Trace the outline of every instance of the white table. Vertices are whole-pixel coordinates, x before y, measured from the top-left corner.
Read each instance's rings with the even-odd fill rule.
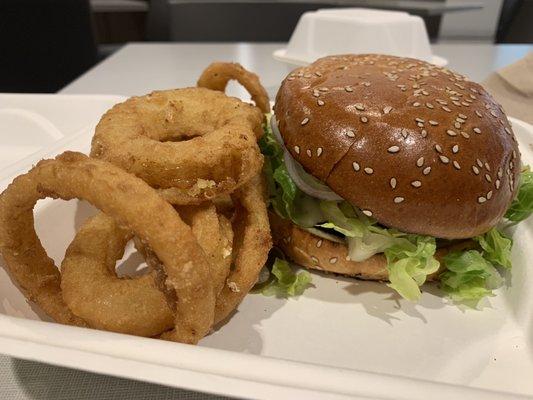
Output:
[[[278,83],[287,73],[286,67],[270,58],[272,52],[282,44],[132,44],[125,47],[63,89],[61,93],[94,93],[128,95],[139,95],[153,90],[194,85],[201,70],[214,60],[236,61],[260,75],[263,83],[273,95],[277,89]],[[219,399],[219,397],[184,391],[149,384],[102,376],[0,356],[0,399],[38,399],[54,400],[79,399],[103,400],[127,399],[135,400],[148,399],[154,400],[169,399]],[[474,80],[483,80],[489,73],[522,57],[529,51],[533,51],[533,46],[515,45],[494,46],[490,45],[443,44],[432,46],[435,53],[450,60],[450,67],[464,73]],[[239,88],[231,87],[230,94],[241,94]]]

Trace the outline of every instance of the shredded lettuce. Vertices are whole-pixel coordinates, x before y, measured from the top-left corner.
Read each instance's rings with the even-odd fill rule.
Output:
[[[448,254],[444,257],[443,261],[447,269],[440,277],[440,287],[453,301],[475,307],[482,298],[493,295],[492,290],[501,286],[503,281],[497,269],[477,250],[469,250],[461,252],[453,252]]]
[[[387,285],[397,291],[402,297],[413,301],[419,299],[421,293],[419,287],[426,282],[427,276],[438,271],[440,263],[434,257],[436,246],[435,238],[427,236],[413,235],[409,235],[409,238],[384,250],[387,260],[390,284]]]
[[[298,226],[307,227],[313,227],[324,219],[320,209],[319,200],[307,195],[298,188],[290,176],[283,160],[283,150],[276,140],[270,128],[270,124],[263,125],[265,133],[259,142],[262,153],[266,156],[265,159],[264,170],[267,181],[267,185],[269,192],[269,203],[273,207],[274,211],[284,218],[290,220]]]
[[[529,171],[529,167],[523,171],[520,176],[520,184],[518,194],[505,214],[505,218],[513,222],[517,223],[529,217],[533,212],[533,172]]]
[[[301,271],[297,273],[294,273],[288,261],[276,258],[272,267],[270,279],[259,288],[259,290],[262,294],[267,296],[288,297],[297,296],[301,295],[308,286],[310,286],[312,279],[310,273],[306,271]]]
[[[483,257],[488,261],[492,263],[503,267],[509,269],[512,267],[510,258],[512,246],[512,240],[499,231],[495,227],[483,235],[474,238],[479,244],[483,250]]]

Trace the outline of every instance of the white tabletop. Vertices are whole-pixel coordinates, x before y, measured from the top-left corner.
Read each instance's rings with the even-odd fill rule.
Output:
[[[278,83],[287,73],[287,67],[271,58],[272,51],[283,46],[279,44],[132,44],[125,47],[63,89],[61,93],[94,93],[128,95],[140,95],[154,90],[194,85],[201,70],[211,62],[217,60],[236,61],[260,75],[263,83],[272,95],[277,89]],[[111,400],[120,399],[142,400],[183,399],[196,400],[219,399],[219,397],[158,386],[60,368],[27,361],[21,361],[0,355],[0,399],[44,399],[48,400],[79,399]],[[481,81],[493,71],[522,57],[529,51],[533,51],[533,46],[513,45],[489,45],[443,44],[433,46],[434,53],[449,59],[450,67],[464,73],[474,80]],[[229,92],[240,95],[240,90],[234,86]]]
[[[288,70],[286,66],[272,58],[272,52],[284,45],[279,43],[259,44],[240,43],[226,44],[171,43],[161,44],[135,43],[125,46],[107,59],[63,89],[61,93],[90,93],[128,95],[141,95],[157,89],[165,89],[189,86],[194,86],[201,71],[212,61],[235,61],[259,75],[272,98],[275,93],[282,78],[287,74]],[[434,54],[449,59],[449,67],[465,74],[475,81],[482,81],[494,70],[522,58],[529,51],[533,51],[533,45],[446,44],[432,45]],[[229,94],[239,95],[243,92],[235,87],[230,87]]]

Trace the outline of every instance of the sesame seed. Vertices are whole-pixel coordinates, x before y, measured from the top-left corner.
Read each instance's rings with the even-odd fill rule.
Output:
[[[431,167],[427,166],[429,167],[427,167],[423,170],[423,174],[425,175],[428,175],[431,171]]]
[[[458,118],[457,116],[456,121],[460,123],[465,123],[466,121],[466,120],[459,117]]]
[[[360,165],[356,162],[354,161],[352,164],[353,169],[357,172],[358,171],[360,170]]]
[[[363,214],[364,214],[369,217],[371,217],[373,215],[372,211],[368,210],[362,210]]]
[[[390,153],[395,153],[399,152],[400,148],[397,146],[393,146],[389,147],[387,151]]]
[[[354,105],[357,110],[361,111],[365,110],[365,108],[363,104],[361,103],[357,103]]]
[[[438,122],[433,120],[430,120],[428,121],[430,125],[435,126],[439,125],[438,124]]]
[[[461,128],[461,124],[458,122],[456,122],[455,121],[454,126],[456,129],[460,129]]]
[[[481,172],[479,170],[474,164],[472,167],[473,172],[477,175]]]
[[[423,119],[419,118],[415,118],[415,121],[420,123],[424,123],[426,121]]]
[[[302,126],[307,124],[309,122],[309,118],[305,117],[307,118],[304,118],[301,122],[301,124]]]
[[[484,163],[486,169],[489,171],[491,171],[490,165],[486,162],[485,161],[485,165]]]
[[[447,130],[446,133],[450,136],[456,136],[457,134],[455,131],[451,130]]]
[[[405,199],[403,197],[397,196],[399,197],[395,197],[393,201],[397,204],[403,202]]]
[[[482,117],[482,114],[477,110],[475,110],[476,115],[480,118]]]
[[[416,161],[416,165],[419,167],[423,166],[424,162],[424,157],[421,157]]]
[[[418,122],[417,125],[418,127],[423,128],[424,127],[424,123],[420,122]]]
[[[362,84],[366,87],[372,86],[371,85],[371,83],[369,82],[363,82]]]
[[[420,103],[418,102],[414,102],[413,105],[415,107],[419,107],[420,105]]]
[[[317,101],[317,105],[319,106],[323,106],[325,103],[323,100],[319,99]]]
[[[365,123],[368,122],[368,118],[365,116],[363,116],[360,118],[361,122]]]
[[[501,182],[498,178],[498,180],[496,180],[495,185],[496,189],[499,189],[500,187]]]
[[[452,148],[452,152],[455,154],[458,153],[459,149],[459,147],[456,143]]]
[[[481,160],[477,159],[476,160],[477,165],[481,168],[483,168],[483,162],[482,164]]]
[[[298,155],[300,152],[300,147],[298,146],[294,146],[294,150]]]
[[[513,149],[512,154],[513,159],[516,159],[516,151],[514,150]]]
[[[318,88],[319,92],[320,91],[326,92],[330,90],[329,89],[325,87]]]
[[[434,109],[434,106],[430,103],[426,103],[426,107],[430,109]]]
[[[316,153],[317,157],[320,157],[321,153],[322,155],[323,149],[324,148],[320,147],[318,149],[317,147]]]
[[[313,92],[313,96],[315,97],[319,97],[320,95],[320,93],[316,91],[317,92]]]
[[[444,164],[448,164],[449,162],[449,158],[443,155],[439,155],[439,157],[442,163],[443,162]]]
[[[383,108],[384,115],[385,114],[391,113],[390,112],[393,108],[391,106],[387,106]]]
[[[329,259],[329,263],[331,264],[335,264],[337,262],[338,258],[337,257],[333,257]]]
[[[497,174],[498,178],[502,178],[503,174],[502,170],[503,169],[499,168]]]
[[[411,184],[413,187],[418,188],[423,184],[420,181],[416,180],[414,181],[412,181]]]
[[[438,145],[435,145],[435,149],[438,153],[442,153],[442,149],[440,145],[436,144]]]
[[[463,137],[468,139],[469,137],[470,139],[470,135],[467,133],[463,131],[460,132],[460,133]]]
[[[394,177],[390,179],[390,185],[392,189],[395,189],[397,184],[397,182],[396,177],[395,179]]]
[[[365,173],[369,175],[373,174],[374,170],[373,169],[369,167],[365,167],[364,170]]]
[[[422,94],[426,96],[429,96],[429,93],[427,91],[423,90],[422,89]]]
[[[424,129],[422,129],[421,133],[422,137],[426,138],[425,137],[427,136],[427,131]]]
[[[506,133],[510,135],[511,135],[511,130],[507,127],[504,128]]]
[[[316,246],[318,248],[320,248],[323,242],[322,238],[321,240],[320,238],[318,241],[317,239]]]
[[[456,169],[460,170],[461,168],[459,163],[455,160],[453,161],[453,165]]]
[[[443,105],[442,109],[447,112],[451,112],[451,111],[448,107],[444,106]]]
[[[349,87],[351,86],[346,86],[345,88],[346,92],[353,92],[353,88]]]
[[[480,134],[481,132],[480,128],[476,127],[474,128],[473,129],[473,130],[475,133]]]
[[[491,175],[485,174],[485,178],[488,182],[492,182],[492,180],[490,176]]]
[[[493,110],[491,110],[490,113],[493,117],[497,117],[497,113]]]
[[[467,116],[463,114],[458,114],[458,116],[464,120],[468,119],[467,118]]]
[[[478,197],[478,203],[482,204],[482,203],[486,202],[486,198],[482,196]]]
[[[486,196],[487,199],[490,200],[492,196],[493,192],[491,191],[489,191]]]
[[[452,101],[453,104],[457,106],[461,106],[461,103],[458,101]]]
[[[347,136],[352,138],[355,137],[355,132],[352,130],[348,130],[346,133]]]
[[[309,158],[310,157],[312,156],[312,153],[310,149],[307,149],[306,152]]]
[[[322,74],[319,72],[315,72],[315,75],[319,77],[322,77]]]
[[[319,261],[317,257],[315,256],[311,256],[312,261],[317,264],[319,263]]]
[[[435,101],[440,104],[443,105],[447,105],[447,102],[443,100],[439,99],[436,99]]]

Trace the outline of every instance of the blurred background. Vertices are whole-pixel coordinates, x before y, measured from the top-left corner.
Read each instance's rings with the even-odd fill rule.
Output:
[[[420,1],[398,0],[348,0],[320,1],[250,0],[246,1],[194,0],[0,0],[0,92],[55,92],[81,74],[128,42],[287,42],[299,18],[304,12],[324,8],[347,7],[359,7],[405,11],[423,18],[431,42],[533,43],[533,0],[432,0]]]

